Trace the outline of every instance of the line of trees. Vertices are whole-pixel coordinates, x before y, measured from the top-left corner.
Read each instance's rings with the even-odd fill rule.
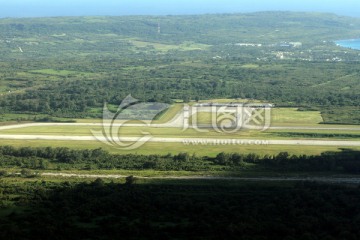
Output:
[[[263,156],[253,153],[249,154],[231,153],[222,152],[215,157],[200,157],[193,154],[185,153],[161,155],[111,154],[101,149],[85,150],[77,150],[66,148],[33,148],[29,147],[17,148],[10,146],[0,146],[0,167],[18,167],[34,169],[106,169],[115,169],[138,170],[148,169],[161,170],[180,170],[195,171],[218,170],[229,171],[242,170],[250,168],[280,171],[337,171],[351,173],[360,173],[360,152],[346,149],[339,152],[326,152],[319,155],[291,155],[287,152],[282,152],[276,155],[267,155]]]

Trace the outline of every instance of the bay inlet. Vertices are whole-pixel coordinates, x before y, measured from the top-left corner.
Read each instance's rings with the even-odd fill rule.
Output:
[[[360,39],[350,39],[348,40],[340,40],[335,42],[337,45],[342,47],[349,48],[353,49],[360,50]]]

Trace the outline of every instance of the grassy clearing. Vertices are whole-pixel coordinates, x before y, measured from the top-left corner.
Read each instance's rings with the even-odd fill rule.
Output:
[[[360,139],[360,127],[358,131],[347,130],[345,125],[317,125],[316,128],[327,128],[325,127],[339,128],[336,130],[316,129],[298,130],[292,129],[260,131],[256,130],[241,130],[234,133],[230,132],[219,132],[212,129],[200,129],[201,132],[196,129],[191,128],[184,130],[180,128],[160,128],[144,126],[142,127],[122,127],[117,130],[120,136],[131,136],[136,137],[143,136],[143,132],[149,133],[153,136],[158,137],[165,137],[169,138],[173,137],[202,138],[227,138],[236,139],[240,138],[253,139],[320,139],[324,140],[349,139]],[[46,135],[69,136],[92,136],[92,131],[101,131],[103,126],[77,126],[69,125],[67,126],[44,126],[28,127],[4,130],[0,130],[0,134],[9,134],[20,135],[24,134],[33,135]],[[156,123],[166,122],[174,117],[182,106],[181,104],[176,104],[171,107]],[[199,121],[205,123],[208,119],[209,113],[199,113]],[[102,119],[87,119],[79,121],[85,123],[101,123]],[[142,122],[129,121],[125,123],[137,123],[144,124]],[[31,116],[27,119],[32,120]],[[124,123],[120,121],[116,123]]]
[[[54,127],[47,126],[49,127],[43,126],[45,127],[30,127],[14,129],[4,130],[0,131],[1,134],[12,134],[16,135],[27,134],[46,135],[71,136],[86,136],[91,135],[91,129],[98,131],[102,129],[99,127],[76,126],[52,126]]]
[[[325,130],[296,130],[292,131],[286,130],[274,130],[261,132],[256,130],[244,130],[233,133],[219,132],[209,129],[201,129],[207,132],[199,132],[198,130],[190,128],[190,129],[183,130],[179,128],[158,128],[143,126],[145,127],[121,127],[118,132],[120,136],[126,136],[139,137],[144,135],[144,132],[149,133],[154,137],[177,138],[181,137],[190,138],[217,138],[221,139],[224,138],[237,139],[241,138],[245,139],[306,139],[311,138],[335,140],[336,139],[360,139],[360,131],[356,132],[347,130],[339,130],[335,131]],[[45,135],[68,136],[91,136],[92,134],[91,130],[96,131],[102,131],[102,126],[73,126],[49,126],[29,127],[4,130],[0,131],[0,134],[8,134],[21,135],[25,134],[32,135]],[[315,135],[309,137],[311,134]]]
[[[183,42],[180,46],[179,44],[180,48],[180,50],[185,51],[201,50],[205,50],[211,47],[211,45],[197,43],[189,41],[185,41],[187,42]]]
[[[74,119],[74,121],[76,121],[78,123],[102,123],[103,119],[97,118],[86,118],[82,119]]]
[[[1,114],[0,117],[0,122],[13,121],[33,121],[37,119],[40,119],[45,117],[48,115],[40,114]]]
[[[155,143],[151,142],[147,143],[138,149],[130,151],[126,151],[112,147],[96,141],[88,141],[84,142],[80,141],[54,141],[32,140],[1,140],[0,145],[9,145],[17,147],[23,147],[27,146],[32,147],[66,147],[74,149],[94,149],[101,148],[111,153],[124,154],[134,153],[135,154],[158,154],[165,155],[169,153],[173,154],[177,154],[180,152],[186,152],[192,154],[194,153],[199,156],[209,156],[213,157],[222,152],[254,153],[261,155],[269,154],[271,155],[286,151],[291,154],[302,155],[302,154],[313,155],[320,154],[327,151],[340,151],[340,147],[318,146],[277,146],[263,145],[259,146],[251,145],[252,146],[244,145],[219,145],[215,146],[211,145],[199,145],[195,146],[191,145],[185,145],[181,143]],[[356,150],[360,150],[360,146],[352,149]]]
[[[171,50],[178,49],[178,46],[174,45],[160,44],[161,43],[146,42],[138,40],[131,40],[130,43],[136,47],[139,48],[153,48],[154,50],[161,51],[167,51]]]
[[[259,68],[259,65],[255,64],[246,64],[240,67],[243,67],[241,68],[251,69],[255,69]]]
[[[323,120],[320,112],[316,111],[298,111],[297,108],[276,108],[272,109],[272,125],[292,124],[311,125],[315,125],[323,122]]]
[[[51,75],[64,77],[73,76],[71,75],[86,74],[84,73],[83,73],[75,71],[64,70],[46,69],[39,69],[41,70],[36,70],[28,71],[31,73],[47,75]]]
[[[271,126],[278,126],[297,125],[302,126],[317,125],[323,122],[320,112],[314,111],[298,111],[297,108],[274,108],[271,112]],[[198,124],[211,124],[212,120],[212,113],[208,112],[198,112],[196,117]],[[193,118],[190,118],[190,122],[192,122]],[[215,102],[222,102],[220,101],[214,101]]]
[[[212,125],[213,120],[216,121],[216,119],[212,119],[217,115],[213,116],[214,114],[210,112],[198,112],[194,114],[189,118],[189,120],[190,124],[197,125],[197,126],[204,125]],[[218,125],[218,122],[217,123]]]
[[[164,52],[166,52],[172,50],[186,51],[201,50],[205,50],[212,46],[209,45],[192,42],[185,42],[179,45],[164,44],[152,42],[147,42],[133,39],[129,42],[137,48],[149,48],[149,50],[153,49],[157,51]]]

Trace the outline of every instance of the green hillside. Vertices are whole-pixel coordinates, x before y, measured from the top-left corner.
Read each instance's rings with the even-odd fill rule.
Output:
[[[98,117],[104,101],[117,106],[128,93],[143,101],[158,101],[170,103],[175,99],[250,98],[272,102],[279,106],[301,107],[323,111],[323,118],[330,123],[359,123],[360,88],[359,83],[359,51],[341,48],[334,43],[335,40],[360,37],[360,19],[317,13],[269,12],[260,13],[183,16],[70,17],[18,19],[0,19],[0,113],[28,113],[72,118]]]

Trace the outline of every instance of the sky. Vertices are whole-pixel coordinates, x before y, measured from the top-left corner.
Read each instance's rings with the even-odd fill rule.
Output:
[[[235,13],[265,11],[301,11],[324,12],[334,13],[341,15],[360,17],[360,0],[262,0],[60,0],[56,1],[52,0],[0,0],[0,18],[9,17],[33,17],[56,16],[66,16],[113,15],[167,15],[190,14],[221,13]]]

